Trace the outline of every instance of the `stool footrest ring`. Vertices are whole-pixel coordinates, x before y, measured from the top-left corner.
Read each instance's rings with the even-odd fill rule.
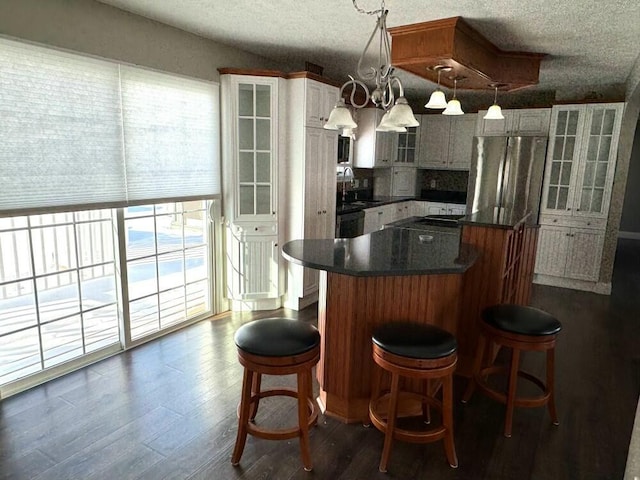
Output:
[[[398,440],[416,443],[430,443],[444,438],[447,429],[442,425],[438,427],[420,431],[403,429],[396,426],[393,433],[393,438]],[[382,403],[388,403],[391,393],[387,393],[371,401],[369,405],[369,412],[371,421],[378,430],[386,433],[387,429],[387,413],[380,408]],[[442,412],[442,402],[430,396],[404,391],[398,393],[400,403],[406,400],[413,400],[425,402]]]
[[[504,404],[507,404],[507,394],[499,391],[488,385],[488,377],[492,375],[501,374],[507,375],[509,371],[509,366],[498,365],[484,368],[474,377],[478,388],[489,397]],[[550,392],[545,384],[538,378],[533,375],[523,371],[518,370],[517,374],[519,378],[526,380],[537,386],[544,394],[533,397],[516,397],[513,404],[517,407],[537,407],[546,405],[550,397]]]
[[[284,440],[299,437],[301,433],[300,427],[295,427],[279,429],[269,429],[258,426],[253,423],[250,423],[246,426],[248,434],[259,438],[275,440]],[[263,398],[277,396],[286,396],[297,399],[299,394],[295,389],[287,388],[277,388],[264,390],[251,396],[250,403],[253,404]],[[309,428],[316,424],[319,410],[314,400],[308,397],[307,402],[310,414],[308,424]]]

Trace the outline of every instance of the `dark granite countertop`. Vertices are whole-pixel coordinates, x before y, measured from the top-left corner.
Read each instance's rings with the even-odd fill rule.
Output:
[[[316,269],[356,276],[385,276],[408,275],[445,274],[463,273],[472,266],[477,257],[477,252],[470,245],[460,244],[459,229],[438,227],[413,228],[409,225],[405,227],[387,228],[354,238],[344,239],[322,239],[294,240],[286,243],[283,247],[283,256],[294,263]]]
[[[413,200],[422,201],[427,201],[466,204],[466,192],[455,192],[431,190],[423,190],[420,197],[405,197],[375,196],[370,199],[355,200],[336,207],[336,215],[356,212],[362,210],[390,204]]]
[[[499,228],[510,229],[514,228],[523,223],[529,226],[536,226],[537,222],[530,213],[523,214],[520,212],[513,212],[503,208],[499,211],[495,209],[487,209],[464,216],[457,222],[462,225],[472,225],[487,226]]]

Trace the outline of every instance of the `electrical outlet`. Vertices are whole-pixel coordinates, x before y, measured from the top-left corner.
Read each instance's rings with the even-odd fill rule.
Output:
[[[433,178],[430,182],[430,187],[431,189],[435,189],[437,185],[435,178],[434,180]]]

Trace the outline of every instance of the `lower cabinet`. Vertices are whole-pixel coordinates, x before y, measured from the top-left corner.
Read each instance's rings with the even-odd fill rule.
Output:
[[[604,237],[604,231],[596,229],[541,225],[540,229],[535,268],[535,273],[543,275],[595,282],[599,280],[600,267]]]
[[[268,226],[242,227],[233,224],[227,228],[227,260],[228,288],[227,295],[230,300],[238,302],[276,299],[281,295],[280,288],[282,284],[279,267],[281,259],[280,250],[276,228]]]
[[[466,211],[466,206],[463,204],[450,203],[432,202],[427,202],[426,211],[426,215],[465,215]]]
[[[365,215],[363,233],[366,234],[381,229],[384,225],[395,221],[397,217],[396,213],[398,204],[391,204],[367,209],[364,210]]]

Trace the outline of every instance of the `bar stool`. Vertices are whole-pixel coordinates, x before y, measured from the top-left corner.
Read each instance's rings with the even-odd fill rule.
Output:
[[[376,329],[372,335],[373,347],[373,360],[380,368],[374,368],[372,392],[369,408],[371,423],[386,436],[379,468],[380,472],[386,472],[393,439],[416,443],[427,443],[444,439],[444,447],[448,463],[454,468],[458,467],[453,435],[453,374],[457,360],[457,343],[453,335],[434,326],[404,322],[396,322],[386,324]],[[430,406],[441,411],[442,425],[419,431],[402,429],[397,426],[398,404],[412,399],[421,402],[423,418],[430,424]],[[414,393],[400,390],[399,385],[400,376],[423,381],[423,394]],[[429,393],[430,381],[435,379],[442,380],[442,402]],[[388,393],[381,392],[382,369],[391,373],[391,387]],[[388,406],[385,420],[384,406],[386,402]]]
[[[537,407],[547,405],[554,426],[559,424],[554,400],[554,355],[556,339],[562,327],[560,322],[548,313],[532,307],[517,305],[504,304],[488,307],[482,311],[480,326],[480,337],[473,368],[473,376],[469,383],[462,401],[467,404],[476,387],[490,398],[506,404],[506,409],[504,433],[505,437],[511,437],[514,407]],[[536,377],[519,369],[520,351],[547,351],[546,384]],[[512,349],[510,365],[493,365],[483,366],[487,345],[491,346],[492,342]],[[533,397],[520,397],[516,395],[518,376],[537,386],[544,393]],[[492,374],[508,374],[508,385],[506,393],[489,386],[488,379]]]
[[[313,397],[312,388],[312,368],[319,362],[320,352],[320,334],[314,326],[295,320],[283,318],[269,318],[254,321],[239,328],[234,337],[238,352],[239,361],[244,367],[243,381],[241,399],[238,409],[239,420],[236,441],[231,461],[234,466],[238,466],[246,442],[247,434],[264,439],[281,440],[299,437],[302,460],[305,471],[312,471],[312,464],[309,449],[309,428],[317,423],[318,409]],[[298,421],[297,427],[281,429],[268,429],[256,425],[255,421],[260,399],[272,396],[289,396],[297,399]],[[297,374],[297,389],[287,388],[280,388],[261,390],[261,379],[263,374],[272,375]]]

